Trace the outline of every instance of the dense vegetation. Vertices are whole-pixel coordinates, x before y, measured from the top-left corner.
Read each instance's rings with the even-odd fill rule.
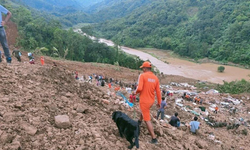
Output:
[[[37,9],[49,11],[61,11],[59,10],[55,10],[58,9],[70,7],[72,7],[72,9],[82,9],[82,8],[90,6],[102,1],[104,0],[12,0],[13,2],[17,2],[22,3],[26,5]]]
[[[11,11],[13,15],[12,20],[18,25],[19,37],[17,44],[26,50],[32,51],[40,49],[42,47],[46,47],[42,49],[48,49],[43,53],[50,56],[66,58],[66,59],[87,62],[94,62],[114,64],[117,63],[121,66],[127,67],[129,68],[138,69],[142,62],[139,58],[130,56],[122,52],[115,48],[109,47],[104,44],[101,44],[90,39],[75,32],[71,29],[67,30],[63,30],[59,22],[54,20],[46,20],[38,16],[33,16],[31,11],[24,7],[18,6],[12,7],[12,5],[7,2],[3,4]]]
[[[54,18],[60,21],[64,27],[71,27],[79,23],[98,23],[103,21],[110,20],[117,18],[123,17],[130,14],[135,10],[144,5],[149,3],[152,0],[135,0],[137,1],[131,0],[76,0],[23,0],[10,0],[18,4],[26,5],[34,9],[39,10],[41,15],[49,16]]]
[[[248,68],[250,64],[250,46],[248,37],[250,34],[250,9],[249,11],[250,3],[248,0],[135,0],[93,0],[95,1],[67,0],[63,1],[55,0],[50,1],[48,0],[11,0],[24,3],[32,7],[42,10],[40,14],[60,21],[63,26],[72,26],[78,23],[94,23],[103,22],[94,25],[95,33],[96,36],[103,37],[114,40],[116,43],[132,47],[151,47],[163,49],[169,49],[181,55],[197,59],[206,57],[212,59],[223,62],[223,64],[227,64],[227,62],[231,62],[244,65]],[[86,6],[93,5],[89,7]]]
[[[140,7],[145,6],[151,2],[153,1],[151,0],[103,0],[103,1],[92,6],[86,9],[85,11],[91,15],[93,19],[92,21],[95,22],[102,22],[108,20],[112,20],[112,19],[124,17],[130,14],[136,10],[142,8]]]
[[[128,16],[118,19],[104,22],[95,26],[96,35],[115,40],[119,43],[131,47],[153,47],[163,49],[170,49],[182,56],[186,56],[197,59],[206,57],[227,63],[227,62],[231,62],[243,65],[247,67],[250,65],[250,45],[249,41],[250,29],[250,1],[246,0],[153,0],[144,0],[146,3],[140,7],[134,10]],[[120,9],[122,8],[117,8],[109,7],[115,9]],[[115,10],[109,10],[110,13]]]
[[[45,18],[52,18],[56,20],[59,20],[63,27],[70,27],[78,23],[86,22],[90,23],[94,22],[93,18],[89,15],[82,11],[83,7],[82,6],[82,1],[80,0],[51,0],[11,0],[14,4],[25,5],[23,6],[28,6],[31,11],[32,9],[32,13],[36,13],[36,14]],[[93,3],[89,3],[87,4],[91,4]]]
[[[218,69],[219,72],[224,72],[225,68],[224,66],[219,66]]]
[[[230,93],[235,94],[246,93],[250,93],[250,82],[243,79],[239,81],[226,82],[225,80],[223,85],[219,85],[217,86],[217,90],[218,90],[222,93]]]

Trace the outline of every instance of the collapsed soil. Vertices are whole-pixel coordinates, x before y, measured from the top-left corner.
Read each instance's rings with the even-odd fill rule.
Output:
[[[12,65],[6,65],[4,62],[0,64],[0,143],[0,149],[6,150],[13,149],[78,149],[126,149],[129,144],[126,140],[120,137],[116,126],[111,117],[112,111],[119,110],[127,114],[133,119],[137,119],[139,114],[138,103],[135,107],[135,112],[125,107],[121,102],[121,98],[114,95],[113,90],[111,90],[111,96],[107,95],[108,87],[96,87],[95,85],[84,82],[77,82],[71,72],[77,70],[80,75],[89,75],[93,73],[104,75],[128,83],[133,83],[138,77],[138,71],[110,65],[91,63],[84,63],[61,60],[52,60],[46,56],[45,60],[46,66],[40,66],[39,61],[34,65],[27,64],[27,58],[23,57],[23,63],[17,63],[14,59]],[[140,145],[140,149],[214,149],[248,149],[249,145],[249,135],[243,135],[242,130],[247,128],[241,126],[237,129],[231,130],[225,128],[212,128],[201,121],[202,125],[198,135],[192,135],[185,126],[178,129],[170,127],[167,128],[162,126],[159,121],[152,119],[156,134],[160,143],[154,146],[148,142],[151,139],[144,122],[141,127],[141,134],[139,138]],[[169,115],[179,112],[182,122],[190,122],[194,116],[191,114],[182,110],[175,105],[175,99],[181,96],[176,94],[168,100],[168,107],[165,113]],[[70,122],[70,127],[63,129],[56,126],[54,117],[59,115],[65,115],[69,116]],[[166,76],[161,79],[163,85],[173,81],[182,82],[195,83],[197,80],[183,78],[178,76]],[[224,120],[228,119],[229,113],[219,113],[218,115],[212,114],[219,120]],[[212,133],[215,135],[215,138],[222,143],[216,143],[207,137]],[[154,105],[151,112],[153,117],[157,112]],[[207,101],[220,97],[207,97]],[[235,118],[240,117],[244,113],[237,113]],[[56,62],[57,67],[52,66],[52,62]],[[244,114],[246,119],[250,115]]]

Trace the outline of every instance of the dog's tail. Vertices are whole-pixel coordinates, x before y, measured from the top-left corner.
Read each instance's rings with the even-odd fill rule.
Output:
[[[140,128],[139,123],[138,125],[135,131],[134,130],[135,134],[134,132],[135,140],[135,145],[138,149],[139,147],[139,140]]]

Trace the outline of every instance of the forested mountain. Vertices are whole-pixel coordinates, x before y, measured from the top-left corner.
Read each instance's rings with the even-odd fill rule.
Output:
[[[100,23],[93,25],[95,35],[101,37],[111,39],[117,43],[131,47],[151,47],[172,50],[180,55],[198,59],[206,57],[227,63],[232,62],[248,66],[250,65],[250,46],[249,42],[250,30],[250,1],[246,0],[98,0],[94,1],[86,0],[68,0],[62,1],[56,0],[52,1],[48,0],[22,0],[32,2],[43,2],[53,8],[50,14],[54,16],[65,26],[71,26],[80,23]],[[85,6],[93,5],[80,10],[77,8]],[[78,5],[78,7],[71,7],[74,5]],[[42,11],[41,14],[48,11]],[[21,0],[12,0],[15,1],[23,1]],[[65,5],[69,3],[73,5]]]
[[[102,22],[107,20],[111,20],[116,18],[120,18],[128,15],[134,11],[148,4],[154,0],[105,0],[92,6],[87,9],[86,12],[92,14],[92,18],[93,18],[95,22]]]
[[[82,11],[83,7],[82,6],[83,0],[11,0],[12,2],[17,3],[26,7],[26,6],[30,7],[31,10],[32,8],[32,12],[38,13],[42,16],[48,16],[49,18],[53,18],[60,21],[64,27],[70,27],[76,24],[84,22],[91,23],[95,21],[90,17],[91,16]],[[90,2],[89,0],[86,0],[86,5],[89,4],[94,4],[94,2]],[[98,3],[99,0],[97,0]]]
[[[152,1],[153,0],[63,0],[65,1],[57,0],[12,0],[12,1],[29,6],[29,7],[34,8],[43,12],[44,13],[49,13],[55,16],[60,20],[63,25],[68,26],[72,26],[78,23],[96,23],[108,20],[111,20],[115,18],[120,18],[125,16],[129,14],[135,10],[136,9],[140,9],[140,7],[145,5]]]
[[[49,17],[44,17],[44,14],[34,13],[30,9],[16,3],[4,0],[0,0],[0,4],[4,6],[13,13],[11,20],[16,23],[18,27],[19,37],[17,41],[16,46],[20,47],[24,50],[34,52],[34,54],[46,55],[56,57],[85,62],[93,62],[113,64],[118,64],[125,67],[136,69],[138,69],[142,61],[137,57],[130,56],[123,52],[118,50],[117,48],[109,47],[107,45],[99,43],[79,34],[74,32],[73,29],[65,30],[62,29],[60,22]]]
[[[76,0],[13,0],[11,1],[22,3],[33,8],[41,10],[52,11],[58,11],[58,9],[64,9],[62,8],[72,7],[72,9],[80,9],[81,7],[80,3]]]
[[[82,9],[82,8],[90,6],[103,1],[104,0],[11,0],[13,1],[25,4],[28,6],[38,9],[43,10],[53,11],[58,8],[62,8],[71,7],[77,9]]]
[[[131,47],[153,47],[163,49],[169,49],[183,56],[186,56],[197,59],[206,57],[218,60],[219,61],[228,62],[228,61],[245,65],[250,65],[250,8],[250,0],[155,0],[148,4],[134,10],[128,15],[122,18],[104,22],[95,26],[95,30],[99,36],[114,40],[118,43]],[[115,10],[110,10],[105,14],[107,14]]]
[[[104,0],[76,0],[77,2],[81,4],[81,6],[86,7],[91,6],[95,4],[103,1]]]

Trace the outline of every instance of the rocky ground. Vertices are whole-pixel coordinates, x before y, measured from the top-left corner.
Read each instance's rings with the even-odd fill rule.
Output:
[[[38,62],[34,66],[27,63],[18,63],[14,60],[12,65],[7,66],[4,61],[0,66],[0,149],[7,150],[23,149],[27,150],[32,149],[75,149],[79,150],[84,149],[126,149],[129,144],[126,140],[119,137],[118,129],[112,120],[111,115],[113,111],[119,110],[124,112],[133,118],[139,114],[138,104],[136,104],[135,109],[129,109],[122,104],[122,99],[112,94],[107,96],[107,87],[97,87],[91,84],[74,80],[73,71],[77,70],[80,75],[88,75],[94,73],[102,74],[108,77],[116,78],[125,82],[132,83],[138,78],[138,71],[108,65],[88,63],[87,64],[76,62],[60,60],[52,60],[46,57],[45,60],[46,66],[41,66]],[[220,128],[212,128],[201,120],[202,126],[198,135],[192,135],[184,126],[179,129],[163,126],[158,120],[153,119],[155,130],[159,140],[159,144],[155,145],[149,144],[150,137],[144,123],[141,125],[140,145],[140,149],[179,149],[188,149],[192,150],[201,149],[243,149],[247,150],[249,146],[249,134],[246,135],[242,134],[242,130],[250,131],[245,126],[241,126],[237,129],[227,131],[226,127]],[[183,110],[175,104],[175,100],[181,96],[175,93],[174,96],[168,99],[168,107],[165,114],[171,115],[178,111],[182,122],[187,122],[191,121],[194,115]],[[231,117],[238,118],[244,116],[245,119],[249,118],[249,114],[242,112],[237,112],[235,116],[232,116],[225,110],[216,115],[211,113],[213,117],[219,120],[226,120]],[[161,84],[168,84],[173,81],[178,82],[186,82],[192,84],[198,81],[174,76],[161,77]],[[215,99],[220,101],[224,95],[219,96],[207,96],[205,106],[209,106],[207,103]],[[152,117],[156,114],[155,105],[152,110]],[[184,105],[192,105],[192,103],[184,101]],[[180,89],[189,89],[182,87],[175,87],[175,90]],[[52,67],[52,62],[56,62],[57,67]],[[249,106],[248,102],[245,100],[245,107]],[[25,57],[24,61],[28,61]],[[111,93],[115,92],[111,89]]]

